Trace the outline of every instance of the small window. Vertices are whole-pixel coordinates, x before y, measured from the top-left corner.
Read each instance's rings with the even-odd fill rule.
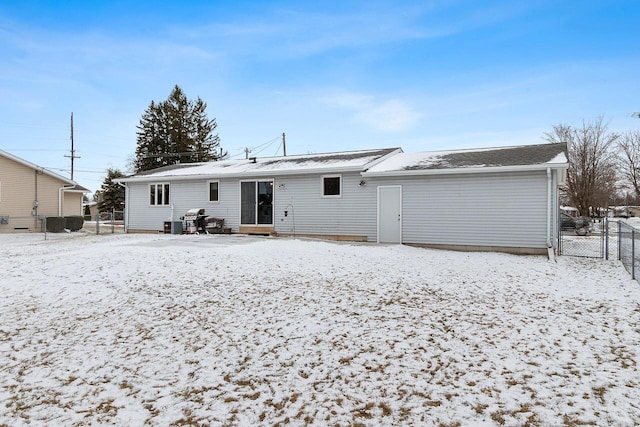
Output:
[[[170,190],[169,192],[170,185],[167,183],[159,183],[155,184],[149,184],[149,205],[156,206],[169,205],[170,197]]]
[[[322,176],[322,193],[323,197],[341,197],[341,175],[332,175],[330,176]]]
[[[209,202],[219,202],[219,181],[209,181],[208,184],[208,194]]]

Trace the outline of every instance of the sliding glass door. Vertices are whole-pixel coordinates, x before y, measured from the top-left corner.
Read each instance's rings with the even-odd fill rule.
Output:
[[[266,180],[264,181],[241,181],[240,185],[241,189],[241,225],[273,225],[273,180]]]

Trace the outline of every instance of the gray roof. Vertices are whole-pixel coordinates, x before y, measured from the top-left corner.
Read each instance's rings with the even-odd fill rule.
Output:
[[[325,153],[262,158],[227,160],[198,163],[189,163],[172,165],[141,172],[132,176],[118,179],[117,182],[142,181],[147,181],[151,179],[187,179],[195,177],[246,177],[268,174],[298,174],[317,173],[331,171],[337,172],[344,171],[362,171],[372,164],[395,152],[402,152],[399,148],[362,150],[345,152]]]
[[[567,148],[566,143],[549,143],[544,144],[502,147],[448,151],[412,153],[402,153],[392,157],[370,168],[367,172],[371,174],[412,172],[417,173],[421,171],[430,172],[472,169],[476,170],[480,169],[534,167],[545,165],[552,165],[556,167],[561,167],[567,163],[566,152]]]
[[[439,161],[428,164],[419,164],[406,168],[406,170],[419,169],[432,169],[455,168],[482,165],[486,167],[513,166],[523,165],[542,164],[550,162],[557,156],[562,153],[566,152],[566,143],[561,144],[545,144],[491,149],[486,151],[464,151],[445,154],[440,157]]]

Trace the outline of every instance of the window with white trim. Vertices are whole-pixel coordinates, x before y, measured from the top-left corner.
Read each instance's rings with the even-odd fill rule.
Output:
[[[170,204],[170,183],[155,183],[149,185],[149,204],[152,206],[162,206]]]
[[[217,180],[211,180],[213,181],[208,181],[208,201],[211,202],[219,202],[219,194],[220,182]]]
[[[341,175],[324,175],[321,177],[322,183],[322,197],[341,197]]]

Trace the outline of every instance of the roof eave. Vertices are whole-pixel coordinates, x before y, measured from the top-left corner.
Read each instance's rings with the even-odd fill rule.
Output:
[[[229,179],[244,178],[273,177],[299,175],[317,175],[333,173],[339,173],[362,172],[365,168],[361,165],[356,166],[319,168],[310,170],[297,169],[289,170],[268,170],[227,173],[212,173],[204,174],[182,175],[145,176],[114,179],[115,183],[137,183],[152,182],[175,181],[181,181],[231,178]]]
[[[11,154],[3,150],[0,150],[0,155],[1,155],[13,161],[36,171],[40,171],[40,172],[62,181],[68,184],[73,185],[79,185],[74,181],[69,179],[55,173],[43,167],[37,165],[21,158]]]
[[[542,164],[530,165],[508,166],[482,167],[456,168],[446,169],[427,169],[405,170],[370,172],[362,172],[363,177],[385,177],[408,176],[441,175],[485,173],[534,171],[550,169],[568,169],[568,163],[546,163]]]

